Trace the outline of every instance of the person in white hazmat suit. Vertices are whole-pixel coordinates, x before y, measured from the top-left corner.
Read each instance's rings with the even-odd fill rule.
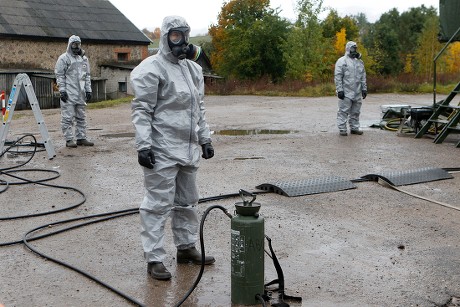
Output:
[[[90,67],[88,59],[81,48],[81,40],[79,36],[73,35],[69,38],[66,52],[59,56],[55,66],[55,71],[56,79],[60,94],[61,120],[61,128],[66,141],[66,147],[74,148],[78,145],[87,146],[92,146],[95,144],[86,139],[86,133],[87,124],[86,119],[86,102],[90,100],[92,96],[90,73]],[[76,142],[75,144],[73,129],[75,119],[75,134]]]
[[[155,279],[164,280],[170,279],[171,275],[164,265],[166,254],[164,247],[164,231],[166,220],[171,215],[171,224],[175,245],[177,249],[177,262],[201,264],[201,254],[196,248],[199,221],[196,209],[199,198],[196,179],[201,153],[203,158],[208,159],[215,155],[211,142],[210,130],[205,118],[204,97],[204,81],[201,66],[194,62],[201,49],[189,43],[190,28],[185,19],[178,16],[168,16],[163,19],[158,53],[143,60],[132,72],[130,77],[134,95],[132,102],[132,120],[135,130],[136,149],[138,153],[138,163],[143,166],[145,193],[140,207],[141,237],[148,274]],[[205,264],[210,264],[215,261],[214,257],[206,255]]]
[[[338,103],[337,124],[341,136],[347,136],[347,123],[350,127],[350,133],[353,134],[362,135],[363,131],[359,129],[360,127],[359,117],[362,104],[362,99],[365,99],[367,95],[367,87],[366,74],[364,64],[361,58],[361,54],[357,52],[357,43],[350,41],[346,43],[345,55],[338,59],[335,65],[334,79],[336,88],[337,95],[339,99]]]

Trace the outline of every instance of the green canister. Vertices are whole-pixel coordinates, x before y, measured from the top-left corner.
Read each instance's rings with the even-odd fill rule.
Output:
[[[233,304],[252,305],[260,303],[256,295],[264,295],[264,218],[259,215],[260,203],[254,203],[256,196],[243,190],[238,191],[244,202],[238,202],[235,204],[236,210],[235,215],[231,220],[231,300]],[[244,196],[252,196],[252,201],[246,201]]]

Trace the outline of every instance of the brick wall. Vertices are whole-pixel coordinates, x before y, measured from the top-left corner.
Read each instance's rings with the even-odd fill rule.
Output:
[[[67,42],[47,42],[9,39],[0,39],[0,68],[5,69],[40,69],[54,71],[55,64],[59,56],[66,51],[67,46]],[[82,49],[84,49],[91,65],[91,75],[95,77],[100,77],[101,73],[100,64],[117,61],[117,52],[129,53],[128,60],[131,61],[142,60],[148,56],[148,51],[147,46],[138,45],[120,45],[98,44],[86,44],[84,40],[82,42]]]

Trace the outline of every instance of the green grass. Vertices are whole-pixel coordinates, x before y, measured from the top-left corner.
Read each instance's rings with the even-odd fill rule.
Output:
[[[335,87],[333,82],[318,84],[312,84],[296,81],[278,83],[274,84],[266,79],[262,79],[257,81],[232,81],[223,79],[210,85],[206,85],[205,90],[205,95],[249,95],[262,96],[295,97],[312,97],[335,96]],[[430,82],[418,82],[413,80],[404,82],[400,80],[391,80],[375,78],[371,78],[368,82],[369,94],[382,93],[415,94],[433,94],[433,84]],[[132,96],[122,98],[90,103],[87,106],[88,109],[101,109],[114,107],[131,102]],[[453,90],[457,83],[447,82],[444,84],[437,84],[436,93],[447,95]]]
[[[129,97],[118,98],[120,99],[108,100],[103,101],[88,103],[87,105],[87,109],[101,109],[115,107],[119,105],[125,104],[131,102],[132,98],[131,96],[127,96]]]
[[[211,86],[206,86],[206,95],[249,95],[262,96],[295,97],[310,97],[335,96],[335,88],[333,84],[328,84],[295,86],[283,84],[273,85],[251,85],[244,86],[240,85],[235,87],[228,87],[224,83]],[[428,83],[424,83],[415,87],[413,86],[407,87],[399,85],[394,87],[387,88],[377,93],[421,94],[429,94],[433,93],[433,85]],[[90,103],[87,105],[87,109],[101,109],[114,107],[131,102],[132,96],[122,98]],[[436,91],[439,94],[448,94],[452,91],[456,84],[450,84],[448,85],[438,85]],[[370,94],[374,93],[371,89]]]
[[[286,81],[278,83],[273,83],[263,78],[255,81],[227,80],[223,79],[206,86],[206,95],[250,95],[273,96],[286,96],[309,97],[332,96],[336,95],[334,82],[316,83],[297,81]],[[433,93],[433,82],[412,78],[385,77],[370,76],[367,80],[369,94],[384,93],[413,94],[429,94]],[[448,95],[455,87],[459,78],[457,75],[437,83],[436,93]]]

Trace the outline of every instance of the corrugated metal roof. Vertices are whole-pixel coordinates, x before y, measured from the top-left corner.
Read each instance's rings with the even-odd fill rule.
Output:
[[[149,44],[150,40],[108,0],[0,0],[0,37],[34,37],[40,39],[66,39],[74,34],[80,36],[82,40],[91,41],[112,41],[142,44]]]

